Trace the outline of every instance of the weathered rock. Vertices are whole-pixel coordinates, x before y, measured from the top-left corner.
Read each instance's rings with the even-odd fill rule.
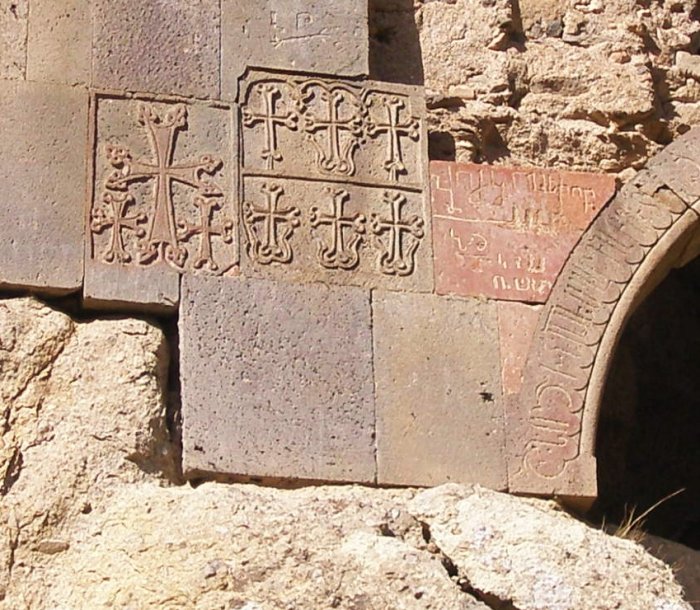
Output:
[[[26,55],[27,21],[29,9],[29,0],[1,0],[0,5],[0,78],[20,79],[24,78],[26,67]]]
[[[510,602],[516,610],[626,610],[651,609],[690,610],[670,568],[648,554],[636,543],[611,536],[587,526],[562,511],[553,502],[533,499],[525,500],[478,488],[469,489],[451,484],[421,493],[408,504],[408,511],[429,527],[432,541],[453,562],[460,576],[477,592]]]
[[[67,543],[62,533],[65,521],[90,512],[114,483],[144,480],[147,472],[166,471],[171,478],[175,475],[165,428],[163,390],[166,376],[167,354],[162,333],[150,324],[132,319],[79,323],[31,299],[0,301],[0,384],[2,400],[0,424],[0,599],[12,573],[13,582],[21,582],[38,557],[62,552]],[[8,608],[19,607],[8,601]]]

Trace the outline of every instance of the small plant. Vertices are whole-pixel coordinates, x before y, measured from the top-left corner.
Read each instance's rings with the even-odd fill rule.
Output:
[[[646,518],[661,505],[672,498],[684,492],[686,488],[682,488],[665,496],[644,511],[640,515],[635,515],[637,508],[635,505],[631,510],[625,510],[625,516],[612,535],[638,542],[642,540],[645,534],[643,529]]]

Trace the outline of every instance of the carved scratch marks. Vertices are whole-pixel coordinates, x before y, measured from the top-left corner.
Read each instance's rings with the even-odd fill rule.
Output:
[[[102,263],[130,267],[149,267],[163,263],[177,272],[204,271],[215,274],[223,273],[236,262],[234,213],[230,210],[230,158],[225,158],[227,144],[216,140],[203,141],[202,132],[214,135],[221,133],[232,136],[228,131],[230,116],[226,109],[200,108],[179,103],[160,103],[96,96],[97,128],[95,181],[95,199],[90,212],[90,226],[94,259]]]

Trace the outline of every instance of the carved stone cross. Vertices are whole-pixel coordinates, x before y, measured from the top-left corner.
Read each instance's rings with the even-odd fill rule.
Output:
[[[309,112],[305,117],[304,130],[311,135],[322,132],[327,136],[327,142],[323,145],[318,142],[316,138],[310,138],[317,151],[316,159],[320,169],[328,173],[335,173],[350,176],[355,173],[354,153],[358,146],[363,129],[363,121],[360,108],[359,101],[354,99],[354,95],[340,89],[330,88],[318,83],[313,83],[319,92],[315,94],[326,106],[326,117],[320,117]],[[351,106],[351,112],[344,115],[342,108],[347,105]]]
[[[251,203],[247,202],[243,204],[243,222],[248,240],[247,251],[252,260],[260,264],[269,264],[273,262],[288,263],[292,260],[293,253],[289,241],[294,231],[300,224],[299,217],[301,213],[298,207],[279,209],[279,201],[284,192],[283,188],[278,185],[270,185],[262,184],[261,191],[265,196],[266,202],[265,207],[258,207]]]
[[[368,124],[368,134],[372,137],[385,133],[388,137],[386,157],[383,167],[389,174],[391,180],[397,183],[399,175],[407,173],[406,167],[404,162],[401,141],[401,137],[407,137],[414,141],[418,140],[420,136],[420,123],[418,119],[411,117],[401,123],[401,112],[407,105],[400,97],[387,95],[376,97],[372,101],[380,100],[386,110],[388,120],[384,123],[371,121]]]
[[[298,122],[298,115],[294,112],[289,112],[285,114],[275,114],[277,102],[282,96],[279,86],[269,83],[260,83],[255,88],[262,98],[264,109],[258,113],[251,110],[249,106],[242,107],[242,118],[244,126],[249,127],[262,123],[265,130],[265,146],[261,155],[266,164],[268,170],[274,169],[274,163],[283,161],[283,157],[278,148],[277,127],[285,127],[291,130],[295,130]]]
[[[332,195],[332,213],[323,215],[316,206],[311,209],[310,226],[315,229],[321,226],[331,226],[331,240],[329,244],[321,239],[318,242],[318,258],[322,266],[329,269],[340,269],[349,270],[354,268],[359,263],[359,249],[365,230],[366,217],[359,213],[352,216],[343,216],[343,207],[350,197],[349,193],[343,189],[333,189],[329,187],[327,191]],[[345,233],[349,233],[347,239]]]
[[[118,262],[123,263],[129,263],[132,257],[125,248],[122,232],[125,228],[135,233],[137,237],[144,237],[146,233],[145,229],[139,225],[146,222],[148,217],[143,213],[127,216],[126,211],[129,206],[134,203],[133,197],[127,194],[105,193],[103,197],[103,202],[110,206],[110,216],[100,209],[93,211],[91,218],[91,229],[96,233],[101,233],[107,228],[112,228],[109,243],[102,256],[103,260],[108,263]]]
[[[213,175],[222,164],[221,160],[205,155],[200,160],[176,164],[172,162],[177,131],[185,127],[187,123],[187,111],[183,104],[176,105],[162,116],[150,104],[142,104],[139,109],[139,123],[145,127],[153,155],[151,160],[132,161],[130,153],[127,149],[111,146],[107,148],[110,163],[116,170],[107,178],[106,189],[125,192],[133,182],[153,181],[154,190],[153,202],[144,239],[139,254],[139,262],[146,263],[161,257],[178,268],[183,267],[188,251],[179,243],[172,194],[173,184],[177,182],[195,189],[200,196],[221,196],[223,192],[211,182],[203,178],[204,174]]]
[[[196,197],[193,204],[198,208],[200,215],[200,224],[194,224],[184,221],[178,223],[178,238],[187,242],[193,235],[200,235],[200,240],[198,254],[193,263],[194,269],[200,269],[206,266],[210,271],[215,272],[219,270],[219,265],[213,260],[212,243],[212,237],[217,236],[221,237],[224,243],[233,243],[233,222],[227,221],[219,225],[212,224],[213,210],[221,209],[221,201],[214,198]]]
[[[384,202],[391,205],[391,219],[382,218],[377,214],[372,214],[370,227],[373,234],[377,237],[377,241],[380,251],[379,265],[381,272],[388,275],[407,276],[413,272],[415,265],[415,253],[424,235],[424,221],[416,215],[404,221],[401,217],[401,209],[407,202],[406,197],[399,193],[384,192]],[[380,238],[384,233],[388,233],[388,239],[385,241]],[[408,237],[407,243],[404,243],[404,236]]]

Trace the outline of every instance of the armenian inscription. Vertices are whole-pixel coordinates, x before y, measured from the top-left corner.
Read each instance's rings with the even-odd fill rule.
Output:
[[[426,196],[423,186],[427,170],[424,103],[419,88],[347,79],[332,79],[254,70],[247,73],[240,84],[240,102],[243,271],[257,275],[370,286],[406,287],[421,290],[432,290],[432,257]]]
[[[436,287],[440,294],[481,295],[499,299],[532,302],[545,302],[555,280],[574,245],[596,215],[615,192],[614,178],[608,176],[527,168],[501,168],[479,165],[436,161],[431,163],[431,187],[435,259]]]
[[[234,215],[231,202],[230,157],[226,148],[231,139],[229,114],[226,109],[192,108],[182,103],[158,103],[145,100],[129,100],[97,97],[97,141],[94,195],[89,220],[93,260],[102,264],[133,268],[143,268],[164,265],[176,272],[200,271],[219,275],[230,269],[236,263]],[[208,128],[210,137],[218,132],[223,140],[200,143],[196,131],[198,127]]]
[[[581,443],[583,418],[592,371],[608,324],[625,292],[642,264],[656,245],[687,212],[687,204],[656,174],[656,166],[639,173],[601,214],[586,233],[563,271],[551,296],[540,317],[538,332],[526,366],[522,389],[508,416],[508,431],[511,441],[509,477],[512,490],[548,493],[595,494],[595,466],[590,463],[591,455],[582,453]],[[672,157],[674,144],[656,160],[657,167]]]

